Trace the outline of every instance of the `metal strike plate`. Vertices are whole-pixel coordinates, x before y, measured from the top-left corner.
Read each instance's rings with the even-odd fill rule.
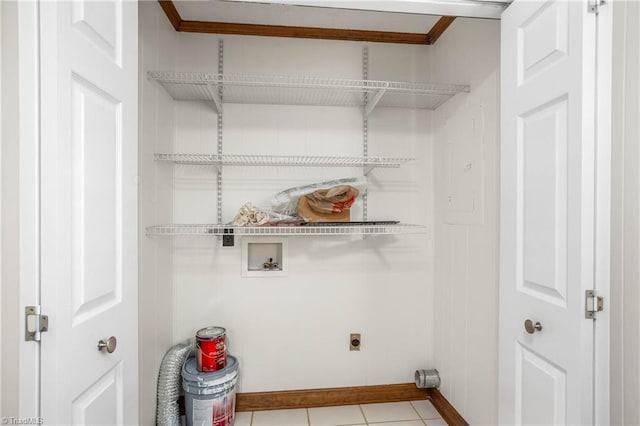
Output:
[[[587,3],[587,10],[589,13],[593,13],[597,14],[599,11],[600,6],[604,5],[604,0],[588,0]]]
[[[585,295],[585,319],[594,319],[597,312],[603,311],[604,307],[604,298],[601,296],[597,296],[596,291],[594,290],[586,290]]]
[[[41,333],[48,331],[48,315],[40,315],[40,306],[27,306],[25,309],[25,341],[41,341]]]

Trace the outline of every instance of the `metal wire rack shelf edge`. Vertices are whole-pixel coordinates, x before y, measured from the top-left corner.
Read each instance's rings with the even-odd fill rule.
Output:
[[[415,162],[415,158],[360,157],[318,156],[261,155],[228,155],[185,153],[156,153],[153,158],[157,161],[166,161],[180,164],[238,166],[292,166],[315,167],[358,167],[362,166],[381,167],[398,167],[403,164]]]
[[[195,224],[191,225],[179,224],[168,224],[146,227],[146,236],[217,236],[230,235],[237,236],[252,235],[257,236],[280,235],[312,235],[317,236],[348,235],[418,234],[427,232],[426,226],[411,224],[376,225],[374,224],[342,225],[298,226],[265,226],[247,227],[227,225],[207,224]]]
[[[147,71],[148,77],[161,83],[178,84],[215,85],[221,84],[231,86],[255,86],[308,89],[359,90],[374,91],[382,89],[391,91],[408,92],[415,94],[450,95],[470,91],[470,85],[432,83],[350,79],[307,76],[265,75],[255,74],[225,74],[190,72],[156,71]]]
[[[217,113],[223,110],[223,104],[253,104],[366,107],[362,112],[367,116],[378,107],[385,107],[434,110],[456,94],[470,91],[469,85],[464,85],[368,80],[355,80],[332,78],[289,76],[241,75],[148,71],[148,78],[156,81],[176,100],[206,101],[212,102]]]

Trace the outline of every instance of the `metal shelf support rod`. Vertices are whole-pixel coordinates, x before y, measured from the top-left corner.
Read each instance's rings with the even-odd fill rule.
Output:
[[[217,98],[220,103],[220,107],[218,111],[217,128],[217,154],[222,156],[223,150],[223,111],[222,107],[223,95],[223,85],[218,85],[218,94]],[[222,224],[222,166],[217,166],[217,183],[216,187],[217,195],[216,193],[217,201],[217,222]],[[224,70],[224,40],[219,38],[218,45],[218,73],[222,74]]]
[[[210,97],[212,98],[214,105],[215,110],[217,114],[221,114],[223,110],[223,107],[222,102],[217,92],[213,86],[209,83],[208,82],[205,86]],[[220,87],[219,85],[218,88]]]
[[[363,149],[363,157],[368,159],[368,93],[365,91],[363,95],[363,112],[362,127]],[[369,65],[368,46],[364,45],[362,51],[362,62],[363,80],[368,80],[368,69]],[[368,212],[368,195],[366,191],[362,196],[363,200],[363,209],[362,220],[367,222]],[[365,167],[364,171],[365,177],[371,170]]]

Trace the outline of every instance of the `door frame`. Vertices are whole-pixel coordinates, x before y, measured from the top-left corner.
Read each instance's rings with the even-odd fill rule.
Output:
[[[612,111],[613,21],[613,8],[617,6],[611,1],[600,6],[596,26],[597,35],[596,92],[596,134],[595,171],[596,175],[595,192],[595,262],[594,285],[599,296],[604,296],[604,310],[598,313],[594,322],[595,335],[594,342],[595,367],[594,382],[594,423],[604,425],[610,423],[610,321],[612,308],[610,295],[611,277],[611,195],[612,191],[611,182]]]

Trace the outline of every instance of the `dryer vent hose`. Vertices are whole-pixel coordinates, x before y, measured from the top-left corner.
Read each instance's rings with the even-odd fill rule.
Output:
[[[195,339],[189,339],[170,348],[163,358],[160,368],[157,385],[157,400],[156,425],[180,426],[180,419],[178,401],[181,391],[181,372],[183,364],[187,357],[192,353],[195,343]]]

